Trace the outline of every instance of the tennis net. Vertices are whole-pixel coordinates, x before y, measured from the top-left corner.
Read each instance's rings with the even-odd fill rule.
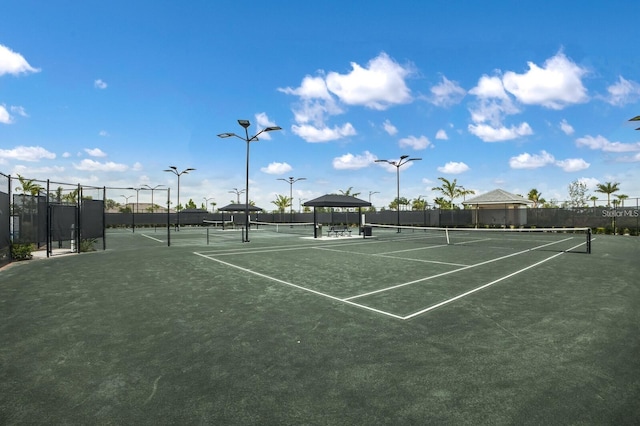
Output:
[[[427,245],[451,245],[481,248],[502,248],[512,250],[543,250],[563,252],[578,252],[591,253],[591,228],[450,228],[401,226],[377,224],[365,224],[364,237],[383,241],[391,241],[410,245],[414,244]]]
[[[234,228],[234,221],[230,220],[226,221],[210,220],[203,220],[203,225],[206,226],[216,228],[223,228],[223,229],[227,228],[231,229]]]
[[[314,222],[303,222],[281,223],[268,222],[254,221],[250,221],[251,228],[259,231],[263,231],[288,234],[295,234],[309,236],[314,236]]]

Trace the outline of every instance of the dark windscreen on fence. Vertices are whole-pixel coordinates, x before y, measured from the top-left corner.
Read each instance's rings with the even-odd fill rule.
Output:
[[[104,202],[101,200],[83,200],[81,208],[81,238],[85,239],[102,238],[104,231]]]
[[[9,194],[0,189],[0,268],[10,261],[10,247],[11,243],[10,228],[10,198]],[[4,175],[0,175],[0,188],[7,188],[7,180]]]

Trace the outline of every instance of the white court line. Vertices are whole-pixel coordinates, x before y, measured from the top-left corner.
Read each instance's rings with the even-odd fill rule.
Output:
[[[437,308],[488,287],[504,280],[510,278],[527,270],[537,266],[565,253],[567,252],[565,251],[557,253],[543,260],[493,281],[471,290],[427,308],[401,318],[407,320],[430,311]],[[587,243],[580,243],[566,251],[569,251]]]
[[[143,233],[139,234],[142,236],[158,242],[164,243],[165,241],[158,239],[154,237],[152,237]]]
[[[455,273],[494,262],[525,253],[554,244],[566,241],[573,238],[569,238],[556,242],[545,244],[544,245],[503,256],[485,261],[475,264],[466,266],[442,273],[416,280],[377,290],[345,298],[344,300],[350,300],[367,296],[410,285],[430,280]],[[575,247],[581,246],[579,245]]]
[[[202,257],[245,272],[292,287],[308,292],[327,298],[354,306],[371,311],[398,319],[402,319],[401,316],[377,309],[356,303],[327,294],[282,280],[245,268],[211,257],[195,252],[194,254]]]
[[[314,247],[314,249],[336,252],[341,253],[347,253],[351,255],[369,256],[376,257],[380,257],[403,261],[415,262],[435,264],[441,264],[451,266],[469,266],[465,264],[452,263],[446,262],[429,260],[421,259],[417,259],[405,258],[393,256],[389,256],[385,254],[366,253],[350,252],[350,251],[334,249],[326,247]],[[444,246],[437,246],[440,247],[446,247]]]

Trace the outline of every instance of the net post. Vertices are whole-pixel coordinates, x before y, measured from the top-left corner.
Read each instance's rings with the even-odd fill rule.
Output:
[[[446,237],[447,245],[450,245],[450,240],[449,235],[448,228],[445,228],[445,233]]]
[[[586,235],[587,240],[586,242],[587,254],[591,254],[591,248],[592,232],[590,227],[588,228],[587,229],[587,237]]]

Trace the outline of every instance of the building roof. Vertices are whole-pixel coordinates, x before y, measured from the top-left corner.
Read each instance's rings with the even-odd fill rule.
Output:
[[[217,210],[227,212],[243,212],[247,210],[246,205],[245,203],[241,204],[233,203],[226,206],[221,207]],[[258,211],[263,211],[263,209],[252,205],[251,204],[248,206],[248,210],[253,212]]]
[[[328,194],[306,202],[302,205],[312,207],[366,207],[371,206],[371,203],[357,198],[356,197],[338,194]]]
[[[477,205],[481,204],[485,205],[492,204],[513,204],[528,205],[533,203],[531,201],[519,195],[510,193],[501,189],[497,189],[464,201],[462,204],[467,205]]]

